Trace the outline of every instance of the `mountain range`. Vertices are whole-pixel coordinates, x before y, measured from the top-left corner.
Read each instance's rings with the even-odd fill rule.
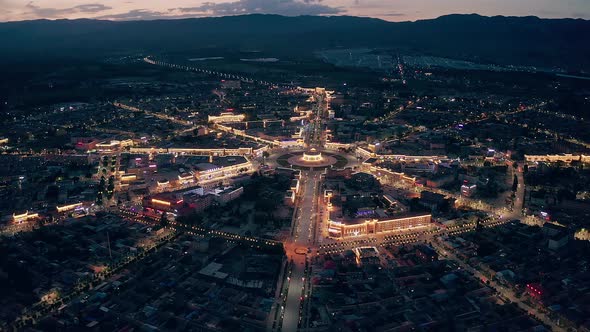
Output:
[[[344,48],[370,48],[389,51],[400,54],[415,54],[447,57],[478,62],[508,65],[525,65],[562,68],[573,72],[590,71],[590,21],[579,19],[542,19],[535,17],[516,17],[468,15],[447,15],[435,19],[412,22],[389,22],[378,19],[346,16],[303,16],[255,15],[250,15],[172,20],[134,21],[111,21],[84,19],[76,20],[40,20],[0,23],[0,59],[4,62],[17,61],[30,61],[35,58],[46,57],[83,58],[140,53],[193,53],[205,54],[207,50],[250,51],[255,50],[282,57],[309,56],[320,50]]]

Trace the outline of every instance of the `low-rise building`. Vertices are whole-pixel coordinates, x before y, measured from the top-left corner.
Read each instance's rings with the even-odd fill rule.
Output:
[[[235,187],[228,187],[230,188],[225,188],[219,192],[215,192],[216,201],[218,201],[220,205],[224,205],[229,202],[238,198],[242,195],[244,191],[244,187],[233,188]]]
[[[348,221],[341,221],[329,220],[328,230],[331,237],[338,238],[345,238],[370,235],[379,234],[397,231],[401,231],[410,229],[431,226],[432,218],[431,214],[417,214],[415,215],[401,216],[378,219],[360,219]]]
[[[227,111],[229,112],[223,112],[219,114],[221,115],[215,116],[208,116],[208,122],[213,123],[224,123],[241,122],[245,120],[245,115],[243,114],[237,114]]]

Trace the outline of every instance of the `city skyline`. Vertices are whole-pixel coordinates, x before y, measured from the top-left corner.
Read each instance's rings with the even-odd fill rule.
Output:
[[[34,1],[0,0],[0,22],[40,19],[71,19],[86,18],[112,20],[142,20],[208,17],[248,14],[276,14],[289,16],[310,15],[321,15],[326,16],[343,15],[373,17],[389,21],[413,21],[433,18],[454,13],[465,14],[474,13],[487,16],[501,15],[506,16],[537,16],[543,18],[575,18],[590,19],[590,7],[585,0],[570,0],[557,2],[548,0],[527,0],[516,2],[503,0],[499,1],[477,1],[455,0],[443,1],[423,0],[417,1],[399,0],[394,3],[384,0],[246,0],[213,1],[176,0],[163,3],[158,1],[150,0],[138,2],[109,0],[98,2],[79,0],[60,0],[56,1],[38,0]]]

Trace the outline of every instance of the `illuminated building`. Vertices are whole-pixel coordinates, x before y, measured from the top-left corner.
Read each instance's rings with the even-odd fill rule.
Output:
[[[368,145],[368,148],[371,152],[378,153],[381,149],[382,148],[381,143],[377,142],[376,142]]]
[[[542,286],[538,283],[532,283],[526,285],[526,291],[529,296],[536,300],[541,301],[546,298],[546,292],[543,286]]]
[[[117,140],[105,141],[98,143],[94,144],[97,151],[102,152],[112,152],[120,150],[122,148],[129,147],[133,147],[134,143],[132,139],[127,139],[123,140]]]
[[[342,222],[338,221],[330,220],[328,225],[329,235],[335,238],[345,238],[370,235],[404,230],[421,227],[429,227],[431,224],[431,214],[418,214],[418,215],[402,217],[397,217],[385,219],[373,219],[346,221]]]
[[[236,188],[232,187],[229,187],[224,189],[220,191],[216,191],[215,193],[216,199],[221,205],[225,205],[229,202],[238,198],[242,195],[244,191],[243,187]]]
[[[161,179],[157,181],[157,186],[159,190],[163,190],[170,187],[170,182],[166,179]]]
[[[253,148],[232,148],[210,149],[202,149],[180,148],[170,148],[167,150],[171,153],[185,154],[196,155],[204,155],[227,156],[240,156],[249,155],[253,154]]]
[[[167,148],[141,148],[135,147],[128,150],[132,153],[162,153],[160,154],[169,153],[183,155],[201,155],[208,156],[212,155],[217,156],[240,156],[251,155],[256,153],[251,147],[235,148]]]
[[[299,192],[299,188],[300,188],[299,184],[299,180],[297,179],[293,179],[291,182],[290,188],[295,194]]]
[[[349,149],[352,147],[352,144],[344,143],[330,142],[326,142],[325,147],[330,150]]]
[[[137,180],[137,175],[135,174],[122,174],[120,180],[123,182],[129,182]]]
[[[181,195],[176,193],[166,192],[168,193],[163,193],[145,197],[143,200],[143,204],[144,208],[148,208],[162,212],[166,212],[177,213],[179,209],[183,207],[184,201]]]
[[[4,138],[0,137],[0,145],[4,144],[8,144],[9,141],[8,138]]]
[[[57,206],[56,208],[59,213],[75,210],[75,209],[80,208],[83,206],[83,203],[79,202],[78,203],[74,203],[60,206]]]
[[[461,186],[461,195],[465,197],[470,197],[474,195],[477,189],[477,186],[474,184],[470,184],[466,183]]]
[[[402,163],[402,171],[404,172],[415,173],[433,173],[437,171],[437,164],[434,162],[426,160],[427,161],[421,160],[417,161],[413,161]]]
[[[87,151],[96,149],[96,145],[98,144],[98,141],[94,139],[90,138],[78,138],[74,140],[75,145],[75,149],[85,151]]]
[[[212,163],[203,163],[197,164],[195,168],[199,171],[196,174],[198,185],[208,188],[215,187],[220,184],[229,183],[233,177],[254,173],[255,170],[251,162],[243,156],[232,156],[230,157],[220,157],[212,160]]]
[[[303,140],[299,139],[286,139],[288,140],[283,140],[279,142],[280,147],[284,148],[301,147],[303,146]]]
[[[229,133],[240,137],[247,138],[260,143],[269,144],[273,146],[277,146],[281,143],[277,140],[270,140],[259,137],[258,136],[250,135],[244,130],[241,130],[226,126],[219,123],[215,123],[214,126],[215,129]]]
[[[284,203],[288,205],[294,204],[295,200],[295,192],[292,190],[287,190],[284,199]]]
[[[120,142],[115,140],[114,140],[107,142],[108,141],[101,142],[96,144],[96,147],[97,151],[102,152],[113,152],[117,150],[120,146]]]
[[[245,115],[243,114],[235,114],[232,112],[223,112],[218,116],[208,116],[208,122],[213,123],[228,123],[241,122],[245,120]]]
[[[443,155],[419,156],[413,156],[394,154],[381,154],[375,153],[366,148],[361,147],[357,147],[356,151],[357,155],[363,158],[367,159],[372,158],[376,158],[380,160],[394,160],[412,162],[422,162],[427,161],[436,162],[443,159],[448,159],[448,157]]]
[[[388,185],[395,185],[399,183],[403,183],[407,185],[415,185],[416,181],[416,177],[409,176],[404,173],[399,172],[395,172],[388,169],[374,166],[370,167],[370,173],[374,175],[381,184]]]
[[[195,182],[195,179],[193,175],[189,173],[183,173],[178,175],[178,183],[182,185],[190,184]]]
[[[31,213],[28,211],[24,211],[26,212],[18,214],[14,213],[13,216],[13,221],[16,223],[21,223],[29,220],[38,218],[39,217],[38,213]]]
[[[561,162],[568,163],[574,161],[579,161],[585,163],[590,163],[590,155],[563,154],[547,155],[525,155],[525,160],[528,162]]]

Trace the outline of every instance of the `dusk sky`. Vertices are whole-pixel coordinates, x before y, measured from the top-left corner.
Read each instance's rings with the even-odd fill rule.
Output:
[[[261,13],[288,15],[347,15],[375,17],[391,21],[403,21],[433,18],[450,13],[475,13],[486,15],[526,16],[531,15],[550,18],[579,18],[590,19],[590,0],[165,0],[106,0],[100,1],[86,0],[0,0],[0,21],[11,21],[46,18],[47,19],[74,18],[95,18],[115,20],[127,20],[219,16],[240,14]]]

